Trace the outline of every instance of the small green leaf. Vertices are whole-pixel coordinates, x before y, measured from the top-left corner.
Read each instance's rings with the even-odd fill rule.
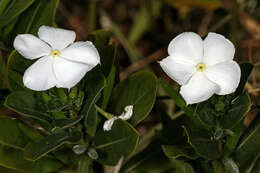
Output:
[[[259,153],[260,143],[260,116],[256,116],[256,118],[250,126],[245,132],[243,135],[241,140],[237,148],[236,155],[236,160],[242,165],[246,164],[248,161]]]
[[[170,145],[162,145],[162,147],[163,151],[168,158],[176,159],[180,157],[184,157],[190,159],[197,159],[198,157],[198,156],[194,151],[192,148],[186,147],[187,148],[183,147]]]
[[[10,2],[8,9],[7,7],[6,9],[0,17],[0,28],[4,26],[13,20],[29,7],[34,1],[35,0],[12,0],[11,4]]]
[[[115,121],[113,125],[112,130],[108,131],[104,131],[102,128],[98,130],[96,135],[94,139],[94,147],[98,153],[99,156],[98,161],[102,163],[102,164],[113,165],[117,164],[117,163],[121,157],[125,157],[123,158],[126,159],[133,153],[135,149],[139,139],[139,135],[137,131],[128,123],[119,119]]]
[[[73,134],[69,134],[68,132],[62,131],[62,132],[55,134],[53,134],[44,138],[40,141],[36,142],[32,142],[27,145],[25,149],[25,153],[24,154],[26,159],[34,161],[37,160],[41,158],[50,152],[53,151],[59,147],[66,143],[70,143],[73,144],[78,142],[81,138],[81,134],[78,132],[73,132]]]
[[[235,162],[231,159],[229,158],[224,158],[222,161],[225,167],[229,172],[230,173],[239,173],[239,169]]]
[[[185,127],[185,131],[188,138],[188,143],[193,147],[197,154],[206,159],[213,160],[215,160],[220,157],[221,153],[218,150],[218,146],[217,141],[212,140],[210,135],[209,135],[207,131],[198,130],[192,129],[194,130],[189,130],[186,128]]]
[[[156,95],[157,87],[157,80],[156,76],[152,73],[143,71],[144,72],[137,72],[118,84],[114,89],[111,98],[109,106],[109,112],[110,112],[116,115],[120,115],[124,110],[125,106],[129,105],[133,105],[133,115],[130,120],[129,120],[131,124],[136,125],[148,116],[154,104]]]
[[[230,129],[237,125],[246,115],[247,113],[250,109],[251,105],[251,101],[249,95],[246,93],[244,93],[242,94],[236,98],[234,99],[236,100],[232,101],[230,109],[229,109],[225,115],[221,116],[220,122],[221,126],[225,129]]]

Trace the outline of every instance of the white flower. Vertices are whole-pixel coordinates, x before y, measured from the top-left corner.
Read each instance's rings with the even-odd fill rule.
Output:
[[[119,116],[114,116],[114,117],[109,119],[104,122],[103,129],[105,131],[109,131],[111,130],[114,123],[114,121],[116,121],[118,119],[124,120],[128,120],[132,117],[133,113],[133,105],[128,105],[124,108],[124,112]]]
[[[74,31],[56,28],[45,26],[40,26],[38,33],[39,38],[31,34],[25,34],[19,35],[15,38],[14,43],[14,48],[22,55],[26,58],[32,60],[40,58],[25,71],[23,78],[23,82],[26,87],[37,91],[41,91],[49,89],[56,86],[56,87],[67,88],[69,89],[75,85],[83,78],[85,74],[98,64],[100,63],[100,58],[97,50],[93,44],[89,41],[85,42],[75,42],[76,35]]]
[[[168,49],[169,56],[161,61],[160,60],[160,65],[165,72],[174,80],[181,85],[180,93],[185,100],[187,104],[199,103],[208,99],[214,94],[223,95],[229,94],[234,92],[238,86],[241,75],[241,71],[239,66],[233,59],[235,51],[234,45],[222,35],[214,33],[209,33],[205,40],[202,40],[200,36],[195,33],[190,32],[186,32],[179,35],[170,42]]]

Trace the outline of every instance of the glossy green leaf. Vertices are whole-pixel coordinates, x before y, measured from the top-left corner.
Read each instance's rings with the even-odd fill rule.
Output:
[[[237,148],[236,155],[236,160],[242,165],[246,164],[250,159],[255,157],[259,152],[260,144],[260,118],[258,115],[256,118],[250,126],[245,132],[243,135],[241,140]]]
[[[4,26],[13,20],[20,14],[28,8],[34,1],[35,0],[12,0],[11,4],[10,2],[8,9],[7,7],[6,9],[0,17],[0,27],[2,27]]]
[[[14,92],[9,95],[6,99],[5,104],[5,106],[19,113],[20,114],[33,119],[40,123],[40,125],[43,125],[43,127],[50,130],[52,127],[50,123],[52,119],[52,117],[47,113],[42,110],[40,110],[39,106],[36,104],[38,103],[33,93],[21,91],[17,92]]]
[[[20,129],[20,124],[18,120],[13,120],[7,117],[0,116],[0,134],[1,132],[0,139],[0,165],[7,168],[19,170],[24,171],[27,173],[36,173],[34,172],[43,173],[49,173],[55,171],[61,167],[61,163],[54,159],[49,158],[45,157],[35,162],[29,161],[24,159],[24,148],[27,143],[30,142],[30,138],[25,135],[24,134]]]
[[[69,132],[62,131],[62,132],[48,136],[37,142],[32,142],[27,145],[25,149],[25,153],[24,154],[26,159],[34,161],[37,160],[41,158],[50,152],[53,151],[59,147],[66,143],[71,143],[73,144],[78,142],[81,138],[81,134],[78,132],[73,132],[73,134],[67,133]]]
[[[210,135],[209,135],[207,131],[199,130],[192,129],[192,130],[185,128],[185,131],[188,138],[188,142],[193,148],[195,150],[197,154],[206,159],[213,160],[215,160],[220,157],[221,153],[218,150],[218,146],[217,141],[212,140]]]
[[[139,135],[137,131],[128,123],[119,119],[115,121],[113,125],[112,130],[108,131],[104,131],[102,128],[98,130],[96,135],[94,139],[94,147],[98,153],[99,156],[97,160],[103,164],[112,165],[118,164],[117,163],[121,157],[125,157],[123,158],[126,159],[133,153],[135,149],[139,139]]]
[[[92,138],[95,134],[97,128],[98,122],[98,118],[97,113],[95,107],[95,103],[97,100],[99,95],[105,86],[106,85],[106,81],[103,75],[100,71],[99,67],[97,67],[87,74],[84,80],[86,84],[85,90],[85,94],[87,97],[84,107],[81,113],[84,117],[84,123],[86,130],[87,135]]]
[[[194,151],[192,148],[186,147],[177,146],[171,145],[162,145],[163,152],[164,152],[167,157],[172,159],[176,159],[180,157],[184,157],[190,159],[197,159],[198,157],[198,156]]]
[[[247,93],[243,93],[238,97],[233,100],[228,111],[227,111],[225,115],[221,116],[220,122],[221,126],[225,129],[230,129],[237,125],[246,115],[249,110],[250,110],[251,104],[250,98],[248,94]]]
[[[129,121],[129,122],[135,126],[136,125],[148,116],[154,104],[156,95],[157,87],[157,80],[156,76],[152,73],[151,72],[141,71],[143,72],[138,72],[130,76],[126,79],[118,84],[114,89],[111,98],[109,106],[109,112],[110,112],[116,115],[120,115],[124,110],[125,106],[129,105],[133,105],[133,115]]]
[[[225,167],[229,172],[230,173],[239,173],[239,169],[236,163],[230,158],[224,158],[222,161]]]

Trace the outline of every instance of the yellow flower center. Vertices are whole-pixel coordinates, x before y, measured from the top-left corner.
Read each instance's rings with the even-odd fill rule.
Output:
[[[60,55],[60,51],[56,49],[51,51],[51,56],[55,57],[54,58],[59,56]]]
[[[198,63],[196,67],[197,71],[203,72],[201,71],[204,71],[206,69],[206,65],[203,63],[199,63],[199,65]]]

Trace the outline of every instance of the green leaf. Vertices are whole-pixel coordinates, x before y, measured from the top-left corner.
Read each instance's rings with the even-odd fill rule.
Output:
[[[10,147],[22,149],[27,143],[28,139],[20,130],[18,126],[18,120],[13,120],[7,117],[5,117],[1,115],[0,118],[0,143],[3,145],[10,146]],[[9,132],[11,133],[8,133]]]
[[[33,34],[37,34],[38,28],[43,25],[47,25],[52,26],[54,25],[55,17],[55,15],[59,0],[52,0],[48,1],[44,0],[38,0],[34,2],[32,6],[25,11],[21,16],[22,21],[21,19],[17,24],[17,26],[15,29],[15,33],[14,37],[18,34],[29,33]]]
[[[23,83],[22,78],[24,72],[33,62],[23,57],[17,52],[15,50],[9,55],[8,60],[8,81],[9,87],[11,91],[24,91],[22,90],[30,91],[29,89],[25,88]]]
[[[256,116],[256,118],[250,126],[245,132],[243,135],[241,140],[237,148],[236,155],[236,159],[240,165],[245,165],[250,159],[255,157],[259,152],[260,144],[260,116]]]
[[[187,106],[186,102],[184,100],[179,93],[174,90],[167,82],[162,79],[160,79],[160,83],[163,88],[168,95],[175,101],[176,105],[180,107],[186,114],[190,116],[194,116],[195,113],[194,112],[191,107]]]
[[[97,101],[99,95],[105,86],[106,82],[106,81],[103,75],[100,71],[100,69],[101,68],[97,67],[87,74],[84,80],[86,84],[85,90],[85,94],[87,97],[84,107],[81,113],[85,118],[84,123],[86,130],[87,135],[92,138],[95,135],[98,123],[98,118],[96,110],[94,106],[96,101]]]
[[[20,129],[19,124],[20,124],[18,120],[13,120],[7,117],[0,116],[0,165],[7,168],[19,170],[24,171],[28,173],[49,173],[55,171],[61,167],[61,163],[54,159],[48,158],[46,157],[39,160],[35,162],[29,161],[24,159],[24,148],[27,143],[31,140],[26,136],[24,134]]]
[[[172,88],[167,82],[162,79],[160,79],[160,83],[163,88],[168,95],[174,100],[175,104],[183,110],[193,122],[196,128],[208,129],[210,128],[209,124],[207,124],[200,119],[200,117],[195,110],[191,106],[187,106],[186,102],[184,100],[179,93]]]
[[[235,95],[237,96],[241,94],[242,94],[243,91],[246,83],[248,80],[248,78],[251,73],[253,69],[253,65],[249,63],[241,63],[243,64],[238,64],[240,65],[241,73],[241,77],[239,85],[237,89],[236,90]]]
[[[1,0],[0,3],[0,15],[3,13],[6,7],[10,2],[12,0]]]
[[[0,165],[7,168],[24,171],[27,173],[51,173],[58,170],[62,165],[60,162],[54,159],[49,158],[45,157],[37,161],[33,162],[34,161],[29,161],[24,159],[24,152],[23,150],[7,146],[0,144]]]
[[[73,134],[67,133],[69,132],[62,131],[62,132],[55,134],[53,134],[44,138],[40,141],[36,142],[32,142],[27,145],[25,149],[25,153],[24,154],[26,159],[34,161],[39,159],[41,158],[50,152],[53,151],[59,147],[66,143],[73,144],[78,142],[81,138],[81,133],[77,132],[73,132]]]
[[[78,173],[88,173],[89,171],[89,166],[91,162],[91,159],[86,155],[82,155],[84,156],[81,156],[78,167]]]
[[[210,135],[209,135],[207,131],[199,130],[194,130],[196,129],[190,130],[184,127],[187,136],[188,138],[188,142],[193,148],[195,150],[197,154],[206,159],[213,160],[215,160],[220,157],[221,153],[218,150],[218,146],[217,141],[212,140]]]
[[[126,159],[133,153],[135,149],[139,139],[139,135],[137,131],[128,123],[119,119],[115,121],[113,125],[112,130],[108,131],[104,131],[103,129],[99,129],[94,139],[94,147],[98,153],[99,156],[98,161],[102,163],[102,164],[113,165],[117,164],[121,157],[125,157],[123,158]]]
[[[0,17],[0,28],[6,25],[13,20],[29,7],[34,1],[35,0],[13,0],[9,5],[8,9],[7,7],[6,9]]]
[[[20,171],[6,168],[0,166],[0,172],[7,173],[26,173],[24,172]]]
[[[19,92],[14,92],[9,95],[6,99],[5,103],[5,106],[14,111],[19,113],[20,114],[33,119],[34,120],[35,120],[47,130],[51,130],[52,128],[51,124],[49,123],[52,121],[52,117],[48,114],[45,112],[40,110],[38,105],[36,104],[38,103],[33,93],[21,91],[17,91]]]
[[[195,172],[193,168],[189,163],[178,160],[174,160],[173,162],[175,165],[177,169],[177,172],[180,173],[195,173]]]
[[[198,157],[198,156],[194,151],[192,148],[186,147],[177,146],[169,145],[162,145],[163,152],[164,152],[167,157],[172,159],[176,159],[180,157],[184,157],[190,159],[197,159]]]
[[[230,173],[239,173],[239,169],[235,162],[231,159],[229,158],[224,158],[222,161],[225,167],[229,172]]]
[[[229,109],[225,115],[221,116],[220,122],[221,126],[225,129],[230,129],[234,127],[245,117],[247,113],[250,109],[251,105],[251,101],[249,96],[247,93],[243,93],[232,101],[230,109]]]
[[[101,69],[105,76],[106,77],[108,77],[110,73],[115,62],[116,50],[115,46],[113,45],[109,45],[109,42],[111,34],[110,32],[103,30],[97,30],[89,35],[89,39],[93,41],[96,48],[97,48],[101,58]]]
[[[115,82],[116,72],[116,68],[113,66],[110,73],[107,78],[107,84],[105,88],[104,87],[103,96],[102,109],[106,110],[104,109],[106,109],[109,102],[110,97],[112,93]]]
[[[56,10],[58,6],[59,2],[59,0],[50,0],[46,2],[46,0],[41,0],[42,2],[42,4],[40,8],[41,9],[37,14],[31,27],[30,33],[36,34],[38,31],[39,27],[43,25],[54,26],[55,24],[55,18]]]
[[[130,76],[126,79],[118,84],[114,89],[111,98],[109,106],[109,112],[110,112],[114,114],[119,115],[124,111],[125,106],[129,105],[133,105],[133,115],[130,120],[129,120],[131,124],[136,125],[148,116],[154,104],[156,95],[157,87],[157,80],[156,76],[152,73],[143,71],[144,72],[138,72]]]
[[[228,157],[235,150],[240,138],[242,129],[243,129],[243,121],[242,121],[239,123],[232,129],[233,135],[228,137],[224,147],[224,157]]]

